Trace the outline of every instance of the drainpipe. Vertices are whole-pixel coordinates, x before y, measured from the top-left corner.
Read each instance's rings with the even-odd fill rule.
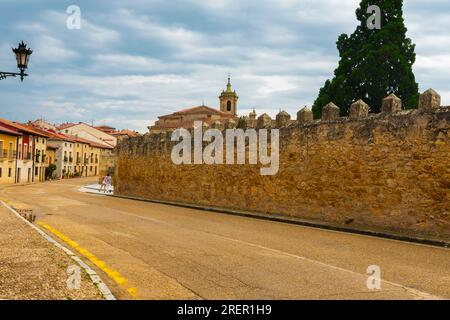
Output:
[[[33,147],[31,149],[32,155],[31,153],[32,159],[32,165],[31,180],[32,184],[34,181],[35,171],[35,152],[36,142],[34,134],[32,137],[33,145]]]
[[[15,185],[17,182],[17,176],[18,164],[18,160],[19,142],[20,136],[17,136],[16,139],[16,148],[15,165],[14,175]]]

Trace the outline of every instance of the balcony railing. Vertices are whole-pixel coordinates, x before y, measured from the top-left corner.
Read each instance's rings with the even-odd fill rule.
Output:
[[[9,150],[8,157],[9,160],[15,160],[17,157],[17,151]]]
[[[16,159],[17,152],[13,150],[9,149],[0,149],[0,159],[7,159],[12,160]]]

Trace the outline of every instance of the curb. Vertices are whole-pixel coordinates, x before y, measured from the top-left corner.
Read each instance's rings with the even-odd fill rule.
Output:
[[[330,224],[315,222],[293,217],[285,216],[278,214],[269,214],[259,213],[216,207],[211,207],[192,204],[160,200],[152,200],[133,196],[117,195],[109,195],[118,198],[161,204],[171,205],[174,206],[213,212],[262,220],[278,222],[326,230],[369,236],[380,238],[400,241],[446,248],[450,248],[450,242],[442,240],[430,239],[407,236],[391,233],[384,232],[365,229],[360,229],[352,228]]]
[[[0,200],[0,203],[6,208],[16,215],[20,219],[30,226],[30,227],[36,231],[46,240],[57,247],[62,250],[71,258],[76,262],[77,262],[80,267],[84,269],[89,276],[91,280],[98,288],[105,300],[116,300],[115,296],[112,293],[105,283],[101,279],[95,271],[91,268],[76,255],[70,250],[65,247],[55,240],[50,236],[40,229],[28,221],[24,218],[13,208],[5,203],[4,201]]]

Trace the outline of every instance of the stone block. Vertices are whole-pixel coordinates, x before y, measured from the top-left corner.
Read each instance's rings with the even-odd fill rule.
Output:
[[[419,104],[419,110],[423,112],[430,112],[438,110],[441,106],[441,97],[436,91],[432,89],[429,89],[420,95]]]
[[[340,116],[340,110],[338,106],[337,106],[332,102],[331,102],[325,106],[322,111],[322,120],[329,121],[338,119]]]
[[[350,108],[350,119],[355,120],[367,118],[369,113],[370,108],[369,107],[364,101],[360,99],[352,104]]]

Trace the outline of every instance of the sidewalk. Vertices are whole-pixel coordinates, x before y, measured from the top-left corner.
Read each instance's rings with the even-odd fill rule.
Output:
[[[114,188],[113,186],[109,187],[108,192],[100,192],[100,189],[101,185],[99,184],[94,184],[90,185],[87,185],[80,188],[79,189],[78,191],[88,193],[106,195],[110,195],[110,196],[114,195]]]
[[[69,290],[67,286],[67,268],[77,264],[60,249],[48,242],[32,228],[6,208],[0,204],[0,299],[21,300],[70,300],[75,299],[80,300],[103,299],[99,291],[82,269],[81,272],[81,287],[77,290]]]

